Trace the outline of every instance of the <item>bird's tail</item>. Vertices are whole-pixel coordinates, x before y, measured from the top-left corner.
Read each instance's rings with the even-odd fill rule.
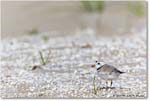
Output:
[[[126,72],[119,71],[117,71],[121,74],[125,73]]]

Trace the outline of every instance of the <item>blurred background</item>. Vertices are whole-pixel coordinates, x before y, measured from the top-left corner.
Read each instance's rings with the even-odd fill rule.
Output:
[[[131,2],[123,1],[89,1],[3,1],[1,2],[2,12],[2,29],[1,34],[2,38],[6,38],[17,37],[28,34],[35,34],[43,32],[57,31],[59,33],[63,35],[66,34],[73,34],[77,31],[80,30],[80,31],[89,29],[95,33],[98,34],[106,35],[125,34],[131,34],[133,30],[140,30],[146,27],[146,2],[136,1]]]

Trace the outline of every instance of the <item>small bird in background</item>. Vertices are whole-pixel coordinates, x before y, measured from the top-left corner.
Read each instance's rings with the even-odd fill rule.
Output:
[[[112,87],[113,81],[114,80],[116,80],[119,76],[121,74],[126,73],[119,70],[113,66],[105,63],[104,62],[100,62],[96,61],[96,63],[90,67],[96,67],[97,72],[99,77],[104,80],[106,80],[107,87]],[[110,85],[109,83],[110,81]]]

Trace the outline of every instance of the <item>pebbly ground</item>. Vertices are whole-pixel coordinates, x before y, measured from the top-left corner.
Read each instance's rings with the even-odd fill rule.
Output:
[[[1,78],[0,83],[1,83],[0,87],[1,97],[4,98],[143,98],[147,97],[147,84],[146,45],[146,31],[141,31],[143,32],[129,34],[120,36],[108,37],[96,35],[89,32],[83,32],[79,34],[61,36],[61,35],[45,33],[32,36],[25,36],[21,38],[11,39],[6,39],[1,41],[1,65],[0,70]],[[115,66],[120,70],[127,73],[121,75],[118,79],[113,82],[114,89],[103,89],[101,90],[97,88],[105,87],[105,81],[102,81],[97,75],[95,82],[93,80],[95,73],[95,69],[90,67],[96,60],[103,61],[111,64]],[[44,58],[45,64],[42,64],[42,57],[40,57],[39,50]],[[97,89],[97,94],[94,94],[94,84]]]

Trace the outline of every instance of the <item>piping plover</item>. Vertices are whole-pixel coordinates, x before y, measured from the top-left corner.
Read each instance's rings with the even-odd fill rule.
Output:
[[[126,73],[119,70],[113,66],[105,63],[104,62],[100,62],[96,61],[95,65],[92,65],[92,67],[96,67],[97,73],[100,78],[104,80],[106,80],[107,86],[110,80],[110,87],[111,87],[113,82],[112,81],[117,79],[118,78],[120,74],[124,73]]]

